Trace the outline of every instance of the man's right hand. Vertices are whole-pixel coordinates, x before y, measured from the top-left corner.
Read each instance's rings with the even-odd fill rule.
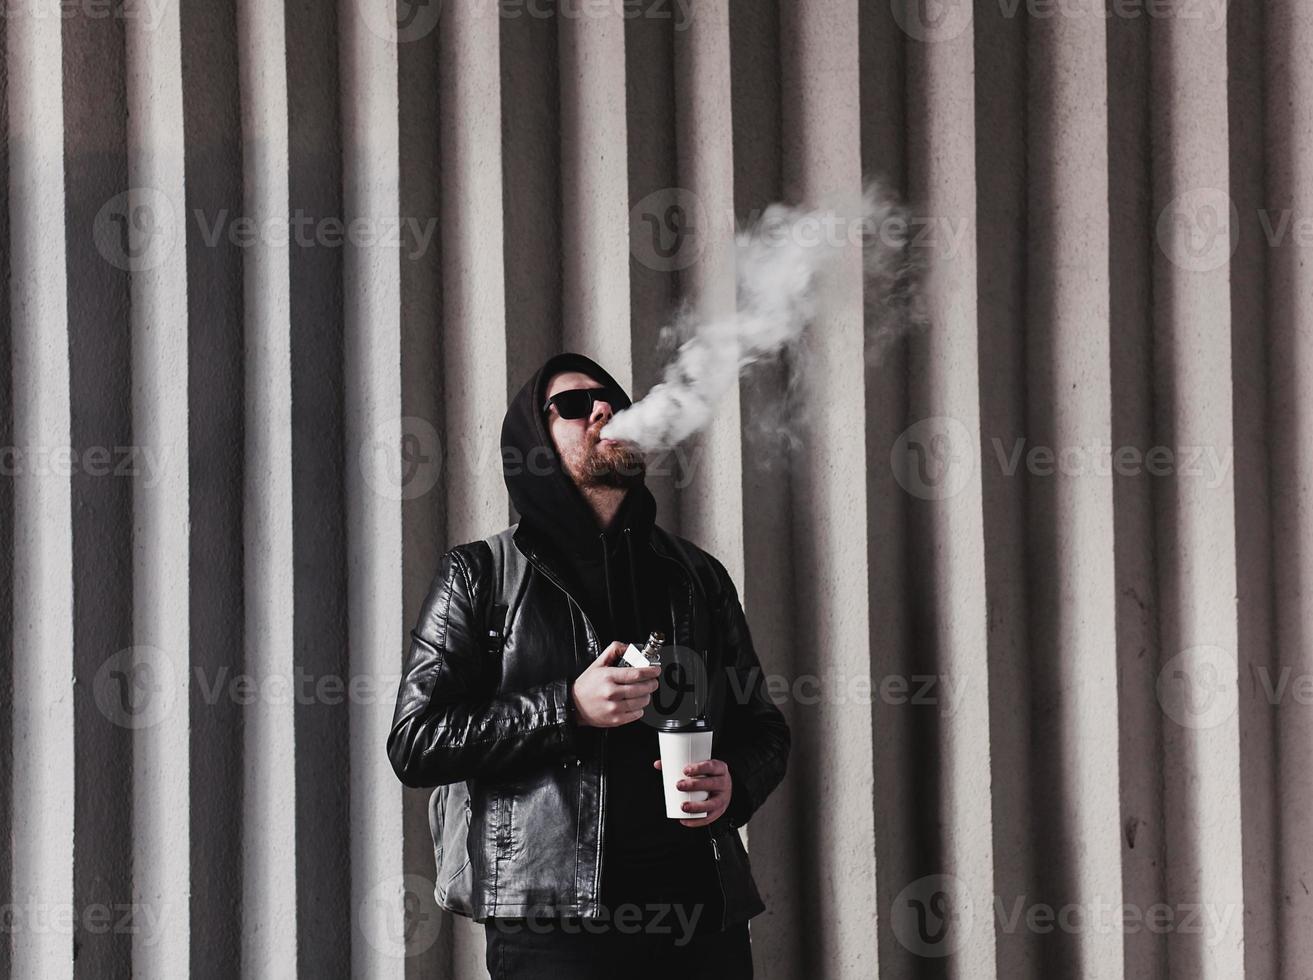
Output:
[[[572,699],[575,707],[578,724],[596,727],[616,727],[641,718],[652,694],[659,687],[660,665],[641,668],[611,666],[623,655],[629,644],[614,640],[576,680],[572,688]]]

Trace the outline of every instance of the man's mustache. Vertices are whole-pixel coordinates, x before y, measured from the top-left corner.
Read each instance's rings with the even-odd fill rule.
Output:
[[[595,427],[591,427],[586,430],[586,438],[589,448],[595,448],[600,441],[600,433],[609,420],[604,419],[598,422]],[[632,448],[632,445],[626,441],[620,441],[616,444],[626,449]]]

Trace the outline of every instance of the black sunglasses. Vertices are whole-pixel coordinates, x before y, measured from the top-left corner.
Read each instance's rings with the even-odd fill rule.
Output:
[[[619,387],[603,387],[575,389],[559,392],[547,399],[542,409],[545,414],[554,403],[559,414],[564,419],[571,420],[585,418],[591,415],[595,401],[606,401],[615,413],[630,406],[630,400]]]

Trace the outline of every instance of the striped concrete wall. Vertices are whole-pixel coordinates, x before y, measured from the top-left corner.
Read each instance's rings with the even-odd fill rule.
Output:
[[[652,478],[664,524],[710,548],[732,572],[795,736],[789,778],[746,831],[769,911],[752,921],[759,977],[1302,978],[1313,949],[1313,602],[1313,297],[1306,253],[1313,237],[1313,12],[1294,0],[1069,0],[626,0],[429,0],[147,0],[134,4],[9,0],[1,17],[0,176],[1,377],[0,611],[3,756],[0,974],[18,977],[483,977],[481,930],[434,910],[425,794],[400,788],[383,751],[406,635],[442,551],[510,520],[495,444],[507,397],[549,352],[589,352],[640,393],[660,377],[663,324],[683,296],[714,310],[733,304],[723,247],[740,221],[777,199],[823,201],[878,175],[913,203],[926,328],[887,346],[862,329],[875,304],[854,255],[835,268],[823,312],[800,352],[745,379],[708,430]],[[754,435],[782,406],[807,405],[789,461]]]

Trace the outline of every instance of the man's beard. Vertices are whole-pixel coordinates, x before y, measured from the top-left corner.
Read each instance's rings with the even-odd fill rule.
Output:
[[[599,446],[599,435],[602,424],[598,424],[595,428],[587,431],[583,448],[583,462],[573,467],[571,475],[579,486],[612,487],[626,489],[642,485],[645,473],[645,461],[641,453],[628,443],[617,443],[604,447]]]

